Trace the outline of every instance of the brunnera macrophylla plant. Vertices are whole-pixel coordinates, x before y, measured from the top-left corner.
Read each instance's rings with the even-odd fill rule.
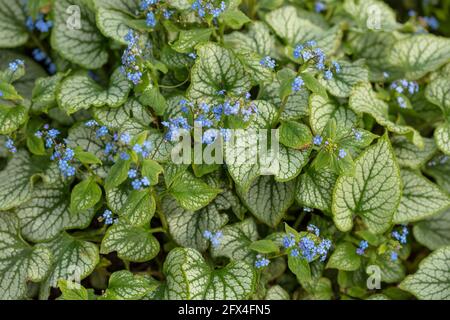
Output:
[[[396,3],[396,12],[384,1],[329,0],[285,1],[215,0],[0,0],[0,299],[380,299],[450,299],[450,47],[447,1],[411,1],[408,8]]]

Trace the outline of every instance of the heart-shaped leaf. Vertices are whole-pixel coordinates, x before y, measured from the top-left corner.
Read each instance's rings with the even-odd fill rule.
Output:
[[[158,240],[152,235],[149,230],[143,227],[139,227],[128,225],[126,222],[120,221],[108,229],[101,244],[101,253],[106,254],[116,250],[119,256],[122,260],[137,262],[143,262],[151,260],[159,253],[160,247]]]
[[[108,57],[108,53],[105,46],[105,39],[97,28],[95,22],[95,14],[87,4],[82,0],[61,0],[54,3],[54,10],[55,22],[51,37],[51,41],[52,47],[58,51],[64,58],[87,69],[97,69],[104,65],[107,61]]]
[[[194,66],[191,72],[191,85],[188,91],[188,96],[194,100],[201,100],[207,102],[211,102],[220,97],[219,91],[225,90],[226,94],[239,96],[246,92],[250,89],[250,80],[241,63],[236,57],[232,51],[224,48],[212,43],[208,43],[199,46],[197,49],[198,57]]]
[[[432,253],[420,263],[418,271],[414,274],[409,276],[400,284],[400,288],[414,294],[417,298],[425,300],[446,300],[450,298],[450,285],[448,280],[450,276],[450,248],[449,246],[439,249]]]
[[[244,262],[231,262],[222,269],[211,270],[199,252],[193,249],[181,248],[176,248],[169,253],[164,264],[164,271],[167,281],[165,294],[167,299],[176,299],[195,300],[199,299],[218,300],[230,299],[228,300],[245,299],[249,297],[255,285],[256,273],[252,267]]]
[[[84,228],[89,225],[94,214],[92,209],[82,211],[76,213],[72,213],[69,208],[70,204],[67,187],[60,181],[51,184],[41,183],[34,188],[32,195],[31,200],[27,202],[18,208],[17,213],[20,220],[21,228],[23,236],[32,241],[36,242],[50,240],[64,230],[80,228]]]
[[[340,176],[337,180],[333,195],[332,209],[334,222],[339,230],[344,231],[348,231],[352,229],[353,225],[353,219],[355,215],[361,218],[371,232],[379,234],[388,230],[392,223],[393,216],[399,204],[401,196],[401,181],[399,169],[390,143],[386,135],[377,142],[377,144],[370,147],[355,161],[355,172],[354,176]]]
[[[394,216],[394,223],[398,224],[418,221],[428,217],[430,217],[450,207],[450,197],[437,186],[433,183],[421,175],[405,169],[401,171],[401,176],[403,183],[403,191],[401,201],[397,211]]]
[[[21,238],[20,233],[19,221],[15,215],[3,211],[0,215],[0,299],[5,300],[12,300],[25,298],[27,290],[27,281],[39,282],[44,279],[49,270],[52,258],[51,253],[46,248],[41,245],[31,246]]]
[[[117,107],[125,103],[129,92],[131,88],[130,82],[128,80],[119,69],[116,69],[111,76],[109,87],[105,89],[98,84],[91,78],[87,75],[76,75],[66,78],[61,84],[61,86],[57,94],[58,105],[69,114],[71,114],[82,109],[87,109],[90,107],[101,107],[106,106],[113,107]]]

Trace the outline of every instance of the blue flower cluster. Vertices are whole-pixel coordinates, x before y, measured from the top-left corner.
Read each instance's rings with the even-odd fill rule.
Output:
[[[49,31],[53,26],[53,24],[51,20],[45,20],[43,13],[39,13],[34,22],[33,18],[30,16],[28,16],[25,23],[28,30],[32,31],[37,30],[44,33]]]
[[[211,241],[211,246],[212,244],[213,248],[217,248],[220,244],[221,238],[223,237],[223,233],[220,231],[215,232],[215,233],[208,230],[205,230],[203,234],[203,237],[206,239]]]
[[[139,60],[143,56],[143,51],[140,44],[140,36],[130,29],[124,39],[129,44],[123,53],[122,58],[122,65],[121,69],[122,71],[132,83],[136,85],[140,83],[143,74],[142,71]]]
[[[16,72],[19,68],[24,66],[25,65],[24,61],[20,59],[16,59],[16,60],[10,62],[9,65],[9,70],[12,72]]]
[[[440,25],[438,20],[433,16],[429,17],[425,16],[426,17],[423,17],[424,22],[433,30],[438,30]]]
[[[148,27],[155,28],[157,24],[157,16],[161,14],[166,19],[170,19],[174,12],[165,7],[165,2],[158,0],[142,0],[140,4],[140,10],[143,11],[146,17],[146,24]]]
[[[290,234],[286,235],[282,240],[282,244],[285,249],[289,249],[291,257],[297,257],[301,256],[309,262],[311,262],[317,258],[319,258],[321,262],[325,261],[328,253],[331,248],[332,244],[329,239],[320,239],[320,231],[318,227],[312,224],[307,226],[307,230],[310,234],[301,237],[297,245],[294,235]]]
[[[337,151],[338,160],[339,159],[344,159],[347,155],[348,154],[346,150],[341,148],[341,149],[337,150],[337,146],[336,144],[331,143],[328,140],[324,141],[323,137],[319,135],[315,135],[313,139],[313,144],[316,146],[320,147],[323,145],[326,149],[328,151],[333,153]],[[359,131],[354,130],[356,129],[351,129],[354,134],[356,140],[359,141],[362,139],[362,133]]]
[[[226,9],[226,5],[225,1],[221,1],[201,0],[195,0],[192,5],[191,7],[197,14],[200,18],[205,18],[209,16],[211,16],[214,18],[218,18],[222,12],[223,13]]]
[[[7,139],[5,143],[5,147],[8,151],[12,153],[16,153],[17,152],[17,148],[16,148],[13,140],[9,137],[7,137]]]
[[[243,97],[232,99],[225,98],[223,103],[219,103],[214,105],[205,103],[195,103],[182,99],[179,103],[181,111],[186,114],[192,114],[195,125],[202,128],[207,128],[202,137],[202,142],[209,145],[214,142],[221,136],[227,142],[231,137],[231,130],[223,128],[224,120],[228,117],[233,116],[237,116],[245,122],[249,121],[252,115],[257,113],[256,105],[250,101],[250,94],[246,93]],[[182,130],[190,131],[193,127],[188,121],[188,117],[180,116],[161,122],[168,130],[165,136],[166,140],[174,142],[178,140],[182,134]],[[221,90],[218,94],[225,95],[225,91]]]
[[[128,172],[128,177],[133,180],[132,181],[131,184],[133,189],[136,190],[140,190],[143,188],[149,187],[150,185],[150,180],[146,177],[142,177],[141,173],[137,170],[139,169],[130,169]]]
[[[134,151],[138,156],[142,156],[143,159],[148,158],[152,149],[152,143],[149,141],[145,141],[141,144],[132,144],[130,134],[126,132],[120,134],[116,132],[111,132],[106,126],[98,124],[96,120],[90,120],[85,123],[85,126],[94,129],[96,138],[101,140],[104,142],[105,146],[103,151],[108,160],[114,163],[116,159],[116,155],[119,155],[119,159],[126,160],[130,159],[129,152]]]
[[[393,231],[391,234],[394,239],[398,241],[402,244],[406,244],[407,242],[407,237],[409,233],[408,228],[405,226],[403,226],[401,232],[397,231]]]
[[[294,59],[302,59],[303,64],[310,64],[314,66],[318,71],[324,72],[324,79],[329,80],[333,79],[334,74],[341,73],[341,67],[339,63],[335,61],[330,63],[326,63],[327,58],[325,54],[321,48],[317,48],[317,41],[311,40],[303,44],[297,44],[293,51],[293,55]],[[297,89],[293,91],[298,91]]]
[[[168,130],[165,136],[165,139],[173,142],[178,140],[181,135],[181,130],[191,130],[191,126],[188,123],[187,119],[183,117],[179,116],[180,117],[172,118],[168,119],[168,121],[164,121],[163,120],[162,125],[168,129]]]
[[[260,65],[269,69],[273,70],[275,68],[276,64],[275,60],[273,59],[269,56],[266,56],[260,60]]]
[[[256,257],[257,260],[255,262],[255,267],[259,269],[266,267],[269,265],[270,261],[266,258],[259,254]]]
[[[365,251],[369,246],[368,242],[365,240],[361,240],[359,244],[359,246],[356,250],[356,253],[359,255],[364,255]]]
[[[106,225],[111,225],[118,222],[118,220],[117,218],[113,218],[113,215],[111,211],[107,209],[107,211],[106,209],[102,215],[99,220],[102,221],[104,221]]]
[[[302,76],[298,76],[294,78],[292,85],[292,90],[293,92],[297,92],[300,91],[304,84],[304,80],[300,77]]]
[[[317,146],[320,146],[322,144],[323,140],[322,136],[318,135],[316,135],[313,139],[313,144]]]
[[[398,80],[391,83],[390,88],[390,89],[395,91],[398,94],[404,94],[409,93],[411,96],[419,91],[419,86],[417,82],[413,81],[409,81],[405,79],[401,79],[403,80]],[[396,98],[398,104],[401,108],[405,108],[407,107],[407,103],[404,97],[403,97],[399,95]]]
[[[409,233],[409,231],[406,225],[402,225],[401,231],[394,230],[391,234],[392,238],[397,241],[399,241],[394,244],[391,244],[392,249],[390,253],[390,260],[394,262],[398,260],[398,251],[403,247],[401,246],[407,244],[407,237]]]
[[[391,251],[390,256],[391,261],[395,262],[396,261],[398,260],[398,253],[395,251]]]
[[[51,58],[44,52],[40,49],[39,48],[35,48],[32,52],[32,55],[35,61],[39,62],[43,62],[45,66],[46,66],[49,73],[52,74],[56,73],[57,69],[55,64],[53,63]]]
[[[105,125],[100,125],[94,120],[90,120],[85,123],[85,126],[94,129],[96,138],[104,142],[105,146],[103,152],[108,160],[115,163],[117,154],[121,160],[130,160],[130,152],[134,152],[139,157],[143,159],[148,158],[153,148],[151,141],[145,141],[141,144],[135,143],[133,144],[130,134],[125,132],[120,134],[116,132],[111,132]],[[138,166],[131,168],[128,172],[128,177],[132,180],[131,185],[134,190],[140,190],[149,187],[151,183],[148,177],[142,176]]]
[[[413,81],[409,81],[405,79],[395,81],[390,85],[390,89],[394,90],[399,93],[405,93],[406,90],[411,96],[419,91],[419,86],[417,82]]]
[[[68,178],[74,176],[76,172],[76,169],[74,165],[74,160],[75,152],[71,148],[67,147],[66,141],[60,142],[57,139],[60,134],[59,130],[55,129],[54,128],[50,129],[48,124],[44,124],[43,129],[36,131],[35,136],[39,138],[43,138],[45,142],[45,148],[54,150],[50,158],[53,161],[57,161],[59,169],[64,178]]]

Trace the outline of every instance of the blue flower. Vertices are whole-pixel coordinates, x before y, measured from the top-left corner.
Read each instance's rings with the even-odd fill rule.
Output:
[[[63,160],[68,161],[72,160],[73,159],[75,154],[73,150],[70,148],[66,148],[64,153]]]
[[[336,73],[340,73],[341,71],[341,67],[339,63],[335,61],[333,61],[332,64],[334,68]]]
[[[32,54],[33,58],[38,62],[40,62],[46,59],[47,57],[47,55],[40,49],[39,48],[35,48],[34,50],[33,48]]]
[[[135,144],[132,149],[134,149],[132,150],[138,154],[142,153],[143,149],[141,145],[137,144]]]
[[[5,143],[5,147],[10,151],[8,152],[15,153],[17,152],[17,148],[15,147],[14,142],[10,137],[8,137]]]
[[[307,237],[302,237],[299,242],[299,246],[302,256],[309,262],[313,261],[317,253],[317,249],[314,241],[311,239]]]
[[[291,249],[290,256],[294,257],[298,257],[300,254],[299,250],[297,249],[293,249],[292,251]]]
[[[276,65],[275,59],[274,61],[270,56],[266,56],[260,60],[260,65],[262,65],[262,66],[270,69],[274,69]]]
[[[324,75],[324,79],[327,80],[331,80],[333,78],[333,74],[331,70],[326,70],[328,71],[325,71]]]
[[[121,152],[119,156],[121,158],[119,159],[125,160],[129,160],[130,158],[129,154],[126,152]]]
[[[227,142],[230,141],[232,133],[233,132],[229,129],[224,128],[220,128],[220,135],[222,136],[223,140],[223,141]]]
[[[76,171],[74,167],[69,164],[69,162],[63,159],[60,159],[58,162],[58,166],[62,175],[66,178],[73,176],[74,176]]]
[[[298,92],[302,87],[304,84],[304,83],[303,79],[299,76],[297,76],[294,80],[292,84],[292,89],[294,92]]]
[[[207,15],[211,15],[214,18],[218,18],[222,12],[226,11],[226,4],[223,0],[218,7],[214,7],[213,1],[203,0],[197,0],[192,3],[191,8],[197,13],[199,17],[203,18]]]
[[[302,45],[296,45],[296,47],[295,47],[293,52],[293,56],[295,59],[299,59],[302,55],[302,51],[304,50],[304,46]]]
[[[211,246],[212,244],[213,248],[216,248],[221,245],[220,244],[221,238],[223,237],[223,233],[220,231],[216,231],[218,232],[214,233],[208,230],[205,230],[203,233],[203,237],[206,239],[211,241]]]
[[[322,144],[323,139],[320,135],[316,135],[313,139],[313,144],[318,146]]]
[[[136,179],[132,181],[132,186],[134,190],[140,190],[142,186],[142,181],[140,179]]]
[[[356,252],[358,255],[362,255],[366,252],[365,251],[369,246],[368,242],[365,240],[361,240],[359,244],[359,246],[356,250]]]
[[[423,17],[423,18],[426,23],[431,29],[436,30],[438,29],[440,25],[438,20],[433,16],[429,17]]]
[[[128,172],[128,177],[131,178],[136,178],[137,176],[137,170],[133,169],[130,169]]]
[[[347,154],[347,153],[344,149],[340,149],[338,154],[339,158],[344,159]]]
[[[191,59],[195,60],[197,58],[197,54],[195,53],[189,53],[188,55]]]
[[[107,127],[105,126],[101,126],[96,132],[96,137],[99,138],[106,136],[109,132]]]
[[[113,216],[111,211],[109,210],[105,210],[102,216],[102,218],[105,222],[106,225],[110,225],[117,222],[117,219],[113,219]]]
[[[314,234],[318,237],[320,236],[320,231],[318,227],[312,224],[309,224],[307,227],[307,231],[308,231]]]
[[[147,177],[143,177],[141,180],[143,186],[146,187],[150,186],[150,182],[148,178]]]
[[[295,241],[294,235],[290,234],[288,235],[283,237],[282,243],[283,247],[287,249],[288,248],[295,246],[296,242]]]
[[[363,140],[362,139],[362,135],[363,136],[362,132],[359,131],[353,128],[352,127],[352,131],[356,140],[359,141]]]
[[[255,267],[260,269],[261,268],[267,267],[269,265],[270,261],[266,258],[258,254],[256,257],[258,259],[255,262]]]
[[[316,1],[315,4],[315,11],[318,13],[320,13],[326,10],[326,5],[320,1]]]
[[[402,108],[406,108],[407,106],[406,100],[403,97],[399,96],[398,98],[397,96],[397,101],[400,107]]]
[[[211,239],[212,235],[212,232],[208,230],[205,230],[203,233],[203,237],[207,239]]]
[[[146,22],[147,26],[154,28],[156,25],[156,18],[153,12],[151,11],[149,11],[146,16]]]
[[[87,127],[91,127],[89,128],[93,127],[98,126],[98,125],[97,121],[93,120],[90,120],[86,122],[85,125]]]
[[[53,139],[57,137],[60,133],[59,130],[55,129],[50,129],[47,133],[49,137],[53,138]]]
[[[209,145],[215,142],[217,138],[219,133],[218,130],[214,129],[208,129],[203,135],[202,142],[205,144]]]
[[[397,231],[393,231],[391,234],[393,238],[400,242],[402,244],[406,244],[407,242],[407,237],[409,233],[408,228],[405,226],[404,226],[401,233]]]
[[[37,29],[41,32],[48,32],[53,25],[54,24],[50,21],[46,21],[42,18],[41,18],[37,20],[35,24],[36,29]]]
[[[20,66],[24,66],[24,61],[20,59],[17,59],[9,63],[9,69],[13,72],[17,71],[17,70]]]
[[[121,134],[119,141],[126,145],[127,145],[131,142],[131,138],[130,134],[126,133],[122,133],[124,134]]]
[[[176,118],[171,118],[167,121],[163,121],[162,124],[164,127],[168,128],[168,131],[165,136],[166,140],[171,141],[177,141],[179,138],[181,134],[180,129],[188,130],[192,129],[191,128],[187,122],[187,119],[183,117],[178,117]]]
[[[390,257],[391,261],[395,262],[396,261],[398,260],[398,253],[394,251],[391,251]]]
[[[317,253],[320,257],[320,261],[322,262],[326,259],[328,252],[330,249],[332,245],[331,241],[327,239],[323,239],[317,247]]]

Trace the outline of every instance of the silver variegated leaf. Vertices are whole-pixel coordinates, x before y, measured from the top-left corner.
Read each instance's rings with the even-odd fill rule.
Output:
[[[450,247],[446,246],[437,250],[432,253],[421,262],[418,270],[415,274],[407,276],[405,280],[401,282],[400,287],[402,289],[410,292],[420,299],[427,300],[446,300],[450,299]]]
[[[107,106],[111,108],[117,107],[125,103],[131,88],[131,84],[122,72],[118,69],[116,69],[111,76],[109,87],[105,89],[88,76],[87,74],[70,76],[63,81],[57,95],[57,99],[59,106],[69,114],[71,114],[82,109],[87,109],[91,107],[100,107]]]
[[[144,262],[153,259],[159,252],[160,246],[158,241],[148,229],[144,227],[132,226],[123,221],[119,220],[119,222],[110,227],[107,231],[101,243],[101,254],[107,254],[113,251],[117,251],[118,256],[123,260],[137,262]]]
[[[371,232],[379,234],[383,233],[391,227],[394,214],[398,207],[401,196],[401,183],[400,172],[390,143],[386,135],[379,139],[378,143],[365,150],[355,162],[355,171],[354,176],[340,176],[337,180],[333,195],[332,209],[334,222],[339,230],[344,231],[349,231],[352,229],[354,216],[359,216],[363,221]]]
[[[34,242],[46,241],[51,239],[58,235],[61,231],[70,229],[85,228],[90,224],[95,212],[91,209],[75,213],[70,211],[70,199],[68,187],[61,181],[50,184],[40,183],[34,188],[32,195],[31,200],[18,207],[17,212],[20,222],[22,233],[25,238]]]
[[[401,176],[403,183],[403,188],[402,197],[397,211],[394,216],[394,223],[398,224],[418,221],[435,215],[450,207],[450,198],[447,193],[443,191],[436,185],[420,174],[406,169],[401,169]]]
[[[52,257],[50,251],[41,245],[32,246],[21,238],[20,231],[19,221],[14,214],[7,212],[0,212],[0,300],[11,300],[22,299],[26,297],[27,289],[27,281],[39,282],[44,279],[50,268]]]
[[[95,21],[95,14],[91,8],[82,0],[60,0],[55,2],[54,9],[55,24],[51,36],[51,41],[52,47],[56,50],[66,59],[87,69],[96,69],[101,67],[107,62],[108,56],[105,39],[97,28]]]

